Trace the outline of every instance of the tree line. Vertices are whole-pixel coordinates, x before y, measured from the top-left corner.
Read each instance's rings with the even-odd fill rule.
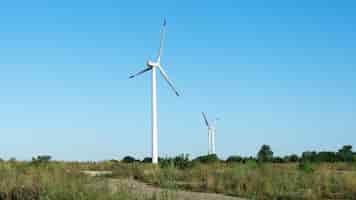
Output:
[[[285,163],[298,162],[302,163],[309,162],[307,163],[324,162],[356,162],[356,152],[353,152],[352,145],[345,145],[336,152],[330,151],[304,151],[299,157],[297,154],[293,154],[282,157],[278,156],[274,156],[274,154],[270,146],[263,144],[255,157],[254,156],[244,157],[236,155],[230,156],[224,160],[220,159],[216,154],[207,155],[203,155],[195,158],[191,160],[188,154],[182,154],[178,156],[173,157],[159,158],[159,164],[164,167],[173,165],[179,168],[185,168],[193,166],[196,163],[211,163],[215,162],[236,163],[256,162],[261,163]],[[132,156],[125,156],[121,161],[117,160],[113,160],[111,161],[126,163],[151,163],[151,158],[147,157],[141,160],[137,159]],[[48,163],[52,158],[48,155],[41,155],[36,157],[33,157],[31,163],[36,164]],[[8,161],[17,160],[13,158]],[[2,161],[0,158],[0,162]]]
[[[207,155],[200,156],[190,161],[188,154],[182,154],[178,156],[170,158],[159,158],[159,163],[164,166],[169,165],[173,165],[178,166],[181,168],[189,167],[190,166],[197,162],[204,163],[218,162],[235,163],[244,163],[253,161],[260,163],[279,163],[302,162],[356,162],[356,152],[352,151],[352,145],[344,145],[342,148],[335,152],[329,151],[322,151],[318,152],[314,151],[305,151],[299,157],[297,154],[293,154],[282,157],[278,156],[274,156],[274,153],[269,145],[262,145],[256,156],[244,157],[236,155],[230,156],[225,160],[221,160],[215,154]],[[151,163],[151,158],[147,157],[142,160],[138,160],[131,156],[125,156],[120,162],[129,163],[138,162],[147,163]]]
[[[273,156],[273,152],[270,147],[269,145],[262,145],[262,146],[257,155],[257,161],[262,162],[272,162],[276,163],[295,162],[352,162],[356,161],[356,152],[352,152],[352,146],[350,145],[344,145],[342,148],[335,152],[331,151],[319,151],[321,152],[313,151],[304,151],[301,156],[294,154],[282,157],[277,156]]]

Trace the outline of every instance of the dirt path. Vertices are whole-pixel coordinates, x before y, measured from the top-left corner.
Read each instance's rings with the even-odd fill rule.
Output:
[[[109,179],[109,184],[112,191],[120,190],[121,187],[128,189],[136,194],[142,194],[142,196],[150,197],[155,195],[163,199],[167,199],[188,200],[246,200],[246,199],[227,196],[220,194],[209,193],[191,192],[178,190],[174,190],[157,188],[135,180],[131,179]]]

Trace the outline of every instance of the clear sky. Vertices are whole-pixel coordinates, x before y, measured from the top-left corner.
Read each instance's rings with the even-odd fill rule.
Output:
[[[344,144],[350,144],[356,147],[356,37],[356,1],[283,1],[113,1],[63,0],[59,1],[1,1],[0,9],[0,158],[28,159],[37,154],[49,154],[59,160],[103,160],[131,155],[142,158],[150,155],[151,148],[150,117],[150,73],[131,80],[127,79],[130,74],[144,68],[147,59],[156,57],[159,41],[159,33],[163,18],[167,18],[167,38],[162,62],[168,74],[183,96],[177,98],[160,76],[158,80],[159,156],[170,156],[185,152],[195,156],[207,153],[207,133],[200,112],[205,111],[209,118],[220,117],[217,127],[217,152],[220,157],[236,154],[245,156],[255,155],[262,144],[269,144],[277,155],[300,153],[305,150],[336,150]]]

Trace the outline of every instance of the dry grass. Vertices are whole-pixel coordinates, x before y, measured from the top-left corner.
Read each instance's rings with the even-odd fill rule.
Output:
[[[311,170],[298,169],[298,164],[293,163],[283,164],[264,164],[260,165],[256,163],[237,164],[212,163],[214,164],[198,164],[190,168],[182,170],[173,167],[161,168],[147,164],[130,164],[126,166],[130,176],[139,180],[158,186],[172,188],[181,188],[192,191],[223,193],[228,195],[258,199],[320,199],[329,198],[333,199],[337,198],[348,199],[356,198],[356,175],[355,164],[339,163],[330,163],[310,164]],[[114,174],[123,173],[114,170]]]
[[[0,200],[48,200],[52,199],[55,200],[59,199],[70,200],[121,200],[134,199],[139,200],[158,199],[154,195],[138,194],[124,186],[116,186],[117,188],[113,189],[107,178],[99,177],[93,177],[85,175],[81,172],[82,169],[88,167],[88,163],[81,164],[77,163],[52,162],[38,165],[34,165],[28,162],[21,162],[15,161],[13,162],[0,162]],[[173,199],[167,196],[167,200]]]
[[[113,172],[109,177],[122,178],[131,178],[142,181],[154,186],[173,189],[182,189],[192,191],[219,193],[255,199],[356,199],[356,163],[328,163],[310,164],[301,166],[295,163],[279,164],[258,164],[254,162],[229,164],[223,163],[197,164],[185,169],[179,169],[172,166],[161,168],[155,165],[138,163],[126,164],[108,161],[98,163],[60,162],[50,162],[45,164],[35,165],[28,162],[0,162],[0,199],[14,199],[10,195],[24,195],[38,197],[33,199],[129,199],[155,199],[155,196],[135,195],[135,191],[122,187],[115,189],[109,188],[106,177],[91,177],[83,175],[80,171],[87,170],[108,170]],[[175,199],[171,196],[166,195],[166,199]]]

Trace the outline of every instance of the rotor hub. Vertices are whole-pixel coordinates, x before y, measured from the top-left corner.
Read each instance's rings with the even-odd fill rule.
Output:
[[[155,62],[148,60],[146,64],[148,67],[155,67],[159,65],[157,62]]]

